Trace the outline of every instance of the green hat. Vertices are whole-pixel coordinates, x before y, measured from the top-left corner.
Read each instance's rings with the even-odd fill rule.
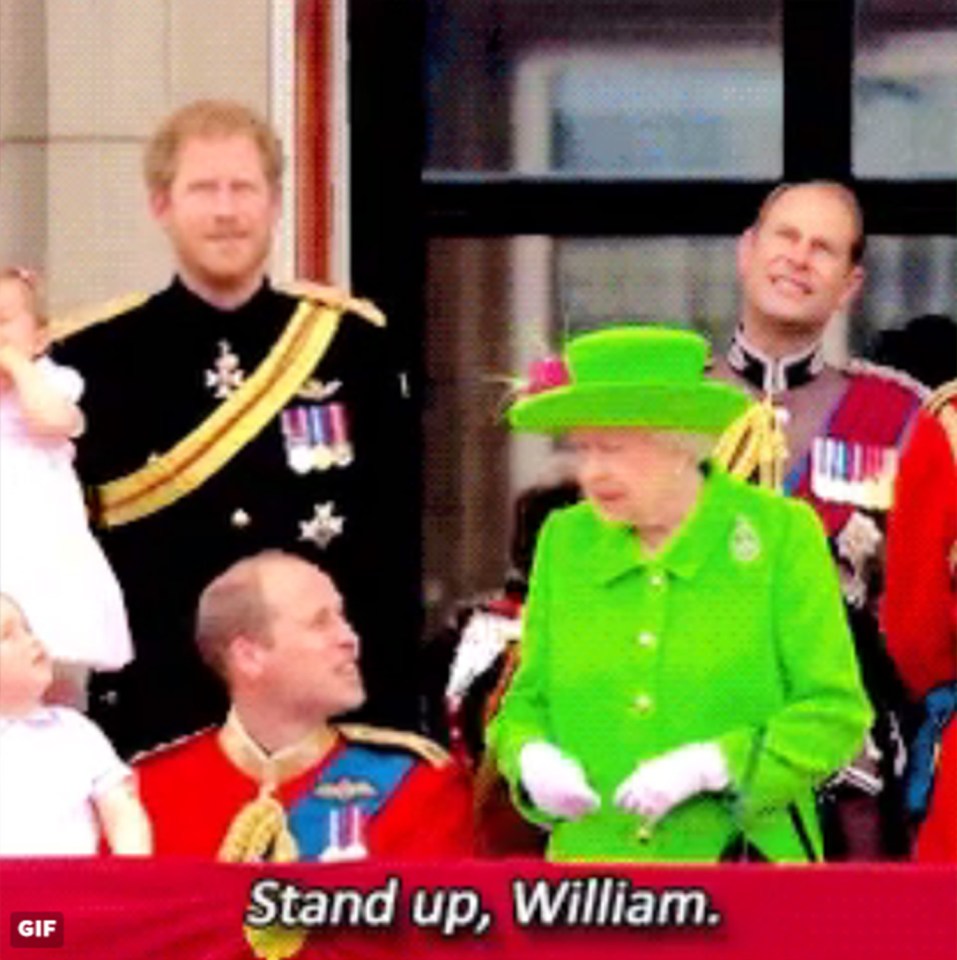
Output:
[[[602,330],[577,337],[567,345],[564,358],[568,371],[568,383],[534,392],[530,389],[507,410],[508,421],[514,430],[551,433],[578,427],[644,427],[662,430],[719,434],[748,407],[750,399],[743,391],[703,376],[709,347],[702,337],[690,331],[664,327],[634,326]]]

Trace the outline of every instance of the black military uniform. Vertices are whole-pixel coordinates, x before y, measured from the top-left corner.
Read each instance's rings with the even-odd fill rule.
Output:
[[[119,674],[101,677],[90,710],[125,755],[223,719],[225,692],[196,654],[193,636],[196,604],[203,586],[237,559],[267,548],[281,548],[317,562],[337,583],[362,643],[362,666],[369,698],[362,716],[376,722],[409,727],[415,720],[414,660],[418,614],[418,520],[405,504],[414,501],[415,469],[408,392],[385,329],[343,307],[281,293],[266,283],[240,308],[222,311],[193,294],[177,279],[164,291],[127,310],[65,337],[56,354],[83,373],[88,386],[83,405],[89,425],[78,447],[78,471],[90,490],[94,523],[125,592],[136,650],[135,662]],[[302,369],[302,337],[289,338],[290,320],[312,310],[322,319],[315,362]],[[286,388],[270,395],[272,381],[284,378]],[[284,336],[287,348],[281,358],[275,353]]]

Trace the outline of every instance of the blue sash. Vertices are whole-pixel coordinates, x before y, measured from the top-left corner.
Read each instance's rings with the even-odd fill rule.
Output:
[[[335,813],[341,817],[357,807],[364,822],[370,820],[387,803],[417,762],[414,757],[401,751],[348,744],[318,776],[306,794],[291,805],[288,811],[288,826],[298,845],[301,860],[315,860],[329,847],[331,839],[330,826]]]
[[[927,814],[936,771],[939,748],[947,724],[953,721],[957,707],[957,683],[939,685],[927,694],[922,704],[924,716],[910,746],[907,767],[904,776],[904,798],[905,810],[912,820],[921,821]]]

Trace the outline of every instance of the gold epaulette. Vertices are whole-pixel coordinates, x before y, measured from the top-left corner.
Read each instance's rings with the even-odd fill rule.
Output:
[[[276,284],[276,289],[290,295],[319,302],[336,309],[355,313],[377,326],[383,327],[387,324],[385,315],[372,301],[354,296],[338,287],[307,280],[293,280]]]
[[[419,756],[435,767],[445,767],[451,760],[449,753],[435,742],[421,735],[405,731],[361,724],[337,724],[336,729],[348,740],[377,745],[401,747]]]
[[[114,298],[102,303],[84,306],[68,312],[61,316],[54,316],[51,321],[51,333],[55,341],[63,340],[81,331],[112,319],[141,305],[150,298],[150,294],[140,293],[133,293]]]
[[[936,416],[948,403],[957,402],[957,379],[945,383],[934,390],[926,399],[924,405],[928,411]]]
[[[213,727],[207,727],[173,739],[167,742],[161,743],[138,752],[133,755],[128,762],[132,765],[150,761],[155,757],[160,757],[208,734]]]
[[[926,386],[908,373],[895,368],[878,364],[858,358],[851,358],[842,365],[841,370],[849,375],[868,376],[873,376],[886,381],[894,383],[917,395],[922,402],[928,397],[930,391]]]
[[[936,389],[925,401],[925,409],[939,421],[944,430],[951,447],[955,460],[957,460],[957,379],[946,383]],[[953,559],[957,560],[957,551]]]

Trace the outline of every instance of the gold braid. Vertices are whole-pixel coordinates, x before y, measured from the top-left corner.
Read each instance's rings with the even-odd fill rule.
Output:
[[[244,806],[233,819],[217,854],[217,859],[224,862],[292,862],[298,859],[298,848],[295,840],[288,828],[285,811],[280,802],[270,795],[269,788],[264,785],[259,797]]]
[[[784,463],[788,455],[787,444],[782,425],[782,411],[775,408],[770,397],[766,397],[735,420],[722,434],[714,450],[713,459],[730,474],[742,479],[749,479],[757,471],[760,485],[778,490],[782,490],[784,478]]]

